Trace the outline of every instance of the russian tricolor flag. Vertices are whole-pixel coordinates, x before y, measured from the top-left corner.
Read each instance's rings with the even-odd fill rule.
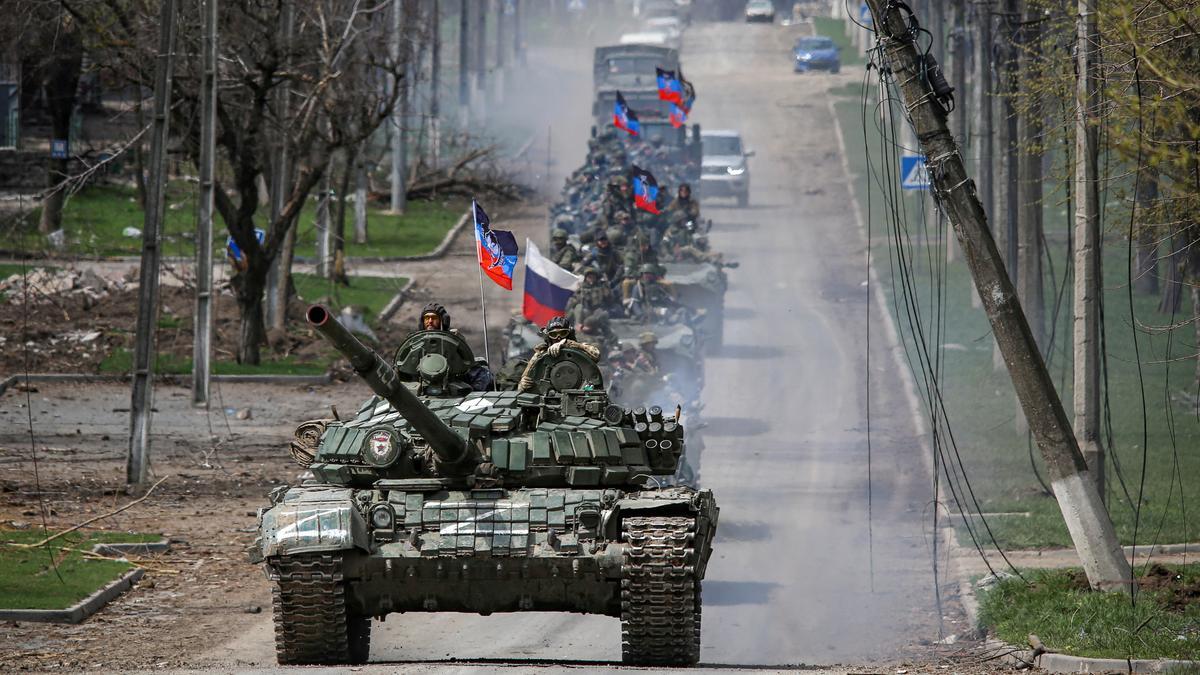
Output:
[[[560,267],[541,255],[540,250],[531,240],[527,239],[523,312],[524,317],[539,326],[545,326],[552,318],[565,315],[567,304],[581,280],[578,276]]]

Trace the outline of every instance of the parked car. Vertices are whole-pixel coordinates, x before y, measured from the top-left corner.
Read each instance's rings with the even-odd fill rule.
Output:
[[[774,4],[771,0],[748,0],[745,7],[745,18],[746,22],[761,22],[774,23],[776,12]]]
[[[813,70],[826,70],[832,73],[838,73],[840,69],[840,48],[831,38],[824,36],[811,36],[798,39],[793,49],[794,72],[807,72]]]
[[[745,149],[739,132],[735,130],[715,130],[707,129],[701,131],[702,151],[701,174],[701,194],[705,197],[734,197],[740,207],[748,206],[749,201],[750,174],[747,160],[754,155],[753,151]]]

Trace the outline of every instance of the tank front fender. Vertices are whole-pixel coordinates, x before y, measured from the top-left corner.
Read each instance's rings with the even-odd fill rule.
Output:
[[[257,543],[261,558],[292,554],[346,550],[356,548],[369,552],[370,546],[365,519],[351,502],[284,501],[263,512],[260,519],[260,531]]]

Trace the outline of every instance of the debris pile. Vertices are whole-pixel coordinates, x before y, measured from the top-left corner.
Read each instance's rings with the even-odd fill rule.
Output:
[[[14,274],[0,282],[0,296],[10,304],[19,305],[27,302],[31,305],[56,304],[62,298],[80,298],[85,310],[113,293],[138,287],[136,281],[130,282],[123,278],[109,279],[89,270],[33,268],[24,274]]]

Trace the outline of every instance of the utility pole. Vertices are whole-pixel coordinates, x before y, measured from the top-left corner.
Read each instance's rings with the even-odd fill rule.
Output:
[[[968,42],[966,29],[964,0],[955,0],[952,9],[951,29],[948,37],[951,45],[950,55],[952,59],[951,77],[953,81],[952,85],[957,93],[955,115],[955,125],[960,144],[964,147],[969,147],[970,132],[966,114],[971,98],[968,93],[966,75],[966,64],[968,52]],[[956,245],[954,241],[952,224],[947,223],[947,262],[953,262],[956,255]]]
[[[504,96],[505,75],[507,42],[505,38],[505,29],[506,17],[504,7],[500,4],[495,12],[496,18],[496,31],[494,53],[495,70],[491,82],[491,101],[494,106],[503,102]],[[501,4],[504,0],[495,0]]]
[[[392,4],[392,33],[390,43],[391,58],[395,64],[404,63],[403,77],[398,70],[393,83],[395,100],[391,117],[392,128],[391,145],[390,213],[402,214],[406,206],[406,156],[405,158],[407,100],[410,80],[406,76],[410,70],[411,50],[406,45],[402,48],[402,34],[405,14],[410,0],[394,0]]]
[[[946,122],[945,113],[928,83],[905,15],[898,4],[877,0],[867,0],[875,19],[875,27],[886,63],[880,65],[897,81],[928,162],[933,191],[954,226],[994,334],[1004,354],[1015,389],[1045,463],[1057,501],[1091,587],[1106,590],[1128,588],[1132,581],[1131,569],[1079,448],[1063,407],[1029,327],[987,225],[987,219]]]
[[[315,217],[315,228],[317,236],[316,249],[317,262],[316,267],[317,276],[327,280],[333,277],[333,229],[331,225],[331,210],[330,206],[331,188],[331,175],[334,164],[331,156],[321,176],[318,189],[318,200]]]
[[[432,6],[430,12],[431,50],[429,119],[431,160],[432,168],[436,171],[440,165],[440,149],[441,145],[440,122],[441,47],[440,0],[432,0]]]
[[[1077,35],[1077,84],[1075,94],[1075,191],[1074,258],[1075,274],[1073,304],[1074,369],[1073,373],[1074,427],[1085,460],[1101,495],[1105,495],[1105,450],[1101,441],[1100,414],[1100,380],[1099,305],[1101,289],[1101,272],[1098,165],[1098,66],[1097,56],[1098,34],[1094,0],[1078,0]]]
[[[153,403],[153,379],[156,351],[156,333],[159,308],[159,270],[161,258],[161,228],[165,213],[164,195],[167,181],[167,149],[169,134],[169,118],[176,22],[175,0],[162,0],[160,11],[160,41],[156,59],[153,120],[150,161],[143,229],[143,244],[139,273],[139,297],[132,376],[130,445],[127,460],[127,483],[141,487],[149,477],[149,440]]]
[[[976,11],[976,17],[979,28],[979,35],[976,46],[976,57],[979,74],[977,85],[978,97],[977,110],[980,117],[978,129],[981,188],[980,195],[985,212],[994,222],[995,216],[994,180],[994,108],[992,103],[995,93],[993,77],[993,41],[991,0],[984,0]]]
[[[1042,262],[1043,200],[1042,139],[1043,130],[1042,109],[1039,94],[1035,91],[1026,91],[1024,96],[1028,103],[1018,116],[1018,178],[1019,226],[1017,234],[1017,248],[1018,252],[1017,279],[1019,296],[1035,339],[1042,349],[1046,348]],[[1041,13],[1035,2],[1022,2],[1019,33],[1021,82],[1032,82],[1036,80],[1036,61],[1040,52],[1041,26]]]
[[[294,255],[297,227],[288,227],[279,252],[269,270],[267,279],[265,317],[268,330],[281,331],[285,330],[290,281],[290,271]],[[279,218],[286,200],[286,193],[291,185],[291,161],[288,146],[287,122],[290,114],[290,100],[289,87],[285,84],[277,87],[278,132],[275,137],[276,145],[270,195],[270,216],[272,224]],[[290,62],[294,24],[294,0],[281,0],[280,10],[281,38],[284,54],[283,69],[287,68]]]
[[[366,244],[368,240],[368,221],[367,212],[368,186],[367,163],[365,157],[367,144],[365,140],[360,142],[354,156],[353,166],[355,187],[354,222],[354,241],[358,244]]]
[[[213,312],[213,222],[214,200],[215,133],[217,93],[217,28],[218,0],[203,0],[202,74],[200,115],[201,121],[198,215],[196,243],[196,305],[194,317],[194,344],[192,389],[194,406],[208,408],[212,350]]]
[[[469,38],[470,26],[469,14],[470,10],[470,0],[460,0],[459,33],[459,54],[458,58],[459,76],[459,102],[462,125],[464,131],[469,127],[470,119],[470,107],[471,73],[472,63]]]
[[[521,66],[526,66],[526,55],[524,47],[524,33],[522,4],[521,0],[513,0],[514,13],[513,16],[513,39],[514,61]]]
[[[487,70],[486,40],[487,28],[488,0],[475,0],[478,14],[478,20],[474,35],[475,39],[474,59],[474,65],[476,73],[474,96],[474,100],[482,102],[486,98],[487,84],[489,79]],[[482,111],[484,107],[480,105],[478,110]]]
[[[1019,274],[1018,239],[1019,217],[1019,195],[1018,191],[1019,173],[1018,115],[1014,103],[1018,88],[1018,42],[1019,0],[1006,0],[1005,11],[1002,18],[1003,33],[1004,69],[1002,104],[1004,123],[1004,184],[1005,206],[1004,211],[1006,223],[1005,234],[1006,259],[1009,275],[1015,277]]]

